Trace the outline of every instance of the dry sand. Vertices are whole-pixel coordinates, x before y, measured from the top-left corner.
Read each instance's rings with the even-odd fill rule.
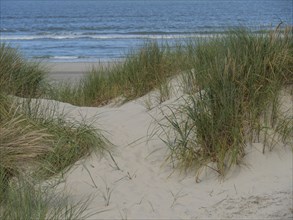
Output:
[[[178,103],[181,99],[180,91],[176,91],[170,99],[163,103],[158,103],[157,93],[153,92],[137,100],[132,101],[120,106],[106,106],[98,108],[92,107],[76,107],[69,104],[52,101],[54,105],[58,104],[60,111],[68,112],[68,119],[72,117],[79,120],[86,119],[92,123],[98,128],[107,131],[106,136],[115,146],[112,153],[115,163],[107,153],[105,157],[100,158],[94,155],[84,161],[77,163],[75,168],[66,175],[65,181],[59,185],[59,189],[66,191],[72,200],[77,201],[84,198],[91,197],[89,213],[94,213],[88,219],[229,219],[292,219],[293,215],[292,198],[292,148],[281,144],[271,152],[262,153],[262,143],[257,143],[247,146],[247,153],[244,159],[245,165],[232,169],[224,180],[219,179],[216,173],[207,169],[200,175],[201,183],[196,183],[194,173],[180,173],[172,168],[171,164],[163,162],[168,153],[168,149],[159,138],[155,136],[149,140],[149,134],[155,126],[154,121],[162,118],[162,111],[167,110],[164,106]],[[292,115],[292,97],[284,95],[283,101],[286,109],[291,108]]]
[[[97,69],[103,67],[108,67],[113,65],[113,62],[74,62],[76,63],[68,62],[45,62],[47,63],[43,63],[43,65],[49,72],[48,77],[49,79],[57,82],[64,81],[68,81],[68,80],[72,82],[80,80],[86,73],[94,68]],[[120,62],[122,62],[118,60],[114,63]]]

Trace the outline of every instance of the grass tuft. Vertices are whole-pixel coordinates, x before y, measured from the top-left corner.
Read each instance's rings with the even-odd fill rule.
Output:
[[[72,204],[66,200],[59,200],[59,197],[54,194],[54,187],[50,187],[45,190],[34,184],[36,180],[42,181],[58,174],[66,172],[77,161],[88,156],[93,152],[101,151],[107,146],[107,142],[100,131],[89,125],[84,122],[79,122],[74,120],[70,121],[66,120],[64,116],[57,114],[57,110],[50,106],[42,106],[41,102],[34,101],[33,97],[45,97],[47,94],[47,84],[45,80],[45,72],[38,64],[30,63],[22,58],[18,51],[4,44],[1,44],[0,51],[0,163],[0,219],[73,219],[80,218],[82,213],[87,209],[87,203],[82,203]],[[38,185],[43,185],[39,181]]]
[[[45,81],[45,69],[41,67],[39,63],[29,62],[23,58],[23,56],[15,49],[6,44],[2,43],[0,45],[0,65],[1,69],[0,76],[0,92],[3,92],[7,94],[19,96],[24,97],[35,97],[39,96],[43,94],[47,87]]]
[[[11,183],[9,188],[8,188],[3,201],[0,201],[0,218],[9,220],[20,219],[38,219],[43,220],[48,219],[52,220],[63,219],[71,220],[69,219],[83,219],[89,216],[84,214],[88,207],[89,199],[84,200],[77,202],[73,202],[69,200],[68,196],[61,192],[58,192],[53,188],[46,186],[42,186],[35,182],[30,179],[22,177],[19,177]]]
[[[187,56],[186,53],[190,48],[184,47],[178,43],[178,45],[173,47],[169,46],[168,43],[160,44],[157,42],[146,42],[143,47],[135,51],[130,52],[123,63],[116,63],[107,68],[103,67],[91,70],[80,82],[74,85],[66,84],[61,84],[55,91],[54,98],[61,101],[68,102],[75,105],[97,106],[106,104],[114,98],[121,96],[127,101],[140,97],[155,89],[159,89],[162,93],[162,100],[168,96],[167,80],[184,69],[188,69],[188,62],[192,61],[192,56]]]
[[[195,52],[195,57],[192,70],[186,78],[185,91],[193,91],[187,101],[176,113],[173,109],[171,116],[165,116],[174,133],[164,141],[171,149],[170,158],[177,161],[178,165],[186,169],[193,168],[199,170],[203,167],[209,167],[216,171],[223,177],[232,165],[239,164],[245,154],[245,148],[248,141],[264,142],[264,151],[268,140],[268,135],[272,131],[277,132],[276,123],[278,116],[279,95],[282,88],[293,84],[293,43],[292,34],[290,30],[281,31],[277,29],[269,34],[258,34],[242,29],[229,32],[225,37],[218,37],[202,42],[198,42]],[[291,129],[284,123],[278,127],[284,133],[283,137],[287,136]],[[176,115],[184,115],[184,120],[179,119]],[[195,84],[196,88],[189,88]]]

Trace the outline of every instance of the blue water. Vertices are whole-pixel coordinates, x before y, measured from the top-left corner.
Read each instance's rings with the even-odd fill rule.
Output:
[[[54,61],[89,61],[122,58],[129,50],[137,47],[148,39],[176,39],[194,37],[204,37],[220,33],[230,28],[245,26],[253,30],[272,29],[282,21],[288,25],[292,25],[293,7],[293,0],[180,0],[151,0],[147,1],[139,0],[61,0],[57,1],[35,0],[1,0],[1,17],[0,34],[1,42],[8,42],[11,46],[19,48],[27,58],[44,58]]]

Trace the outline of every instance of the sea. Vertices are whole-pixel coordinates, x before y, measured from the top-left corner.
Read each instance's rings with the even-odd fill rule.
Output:
[[[246,27],[253,31],[271,30],[281,23],[293,26],[293,0],[147,0],[43,0],[0,0],[1,15],[0,36],[0,41],[16,48],[28,59],[40,59],[55,62],[81,62],[104,61],[123,58],[130,52],[140,47],[147,41],[152,40],[172,42],[192,38],[203,38],[221,34],[228,30],[242,27]]]

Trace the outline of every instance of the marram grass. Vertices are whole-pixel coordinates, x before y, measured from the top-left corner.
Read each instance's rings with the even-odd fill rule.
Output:
[[[19,51],[13,48],[6,44],[2,43],[0,45],[0,66],[1,70],[0,75],[0,92],[3,92],[7,94],[20,96],[23,97],[35,97],[39,96],[43,94],[47,88],[45,81],[45,69],[38,63],[29,62],[23,58]]]
[[[33,107],[31,100],[32,97],[46,96],[47,92],[47,84],[45,80],[45,71],[37,64],[27,62],[16,50],[11,48],[7,45],[1,43],[0,52],[0,167],[0,219],[69,219],[86,218],[83,214],[87,209],[87,205],[86,201],[81,201],[74,204],[68,201],[65,195],[56,194],[54,188],[50,186],[45,189],[41,187],[42,183],[34,184],[35,180],[41,181],[50,177],[59,178],[57,175],[65,172],[78,160],[90,155],[93,152],[106,147],[106,140],[98,130],[82,122],[67,122],[62,116],[56,117],[55,112],[45,112],[37,102]],[[21,99],[22,103],[13,104],[18,99],[14,96],[25,97],[28,99]]]
[[[246,30],[238,30],[232,31],[223,37],[216,37],[207,41],[199,42],[195,50],[195,57],[192,70],[186,80],[185,91],[192,91],[186,103],[177,110],[173,110],[171,116],[166,116],[167,124],[171,127],[172,133],[166,132],[167,138],[163,140],[169,147],[171,151],[169,158],[172,162],[185,169],[194,168],[200,173],[202,167],[208,167],[218,172],[220,176],[224,176],[231,166],[241,163],[245,150],[246,144],[250,141],[263,141],[265,150],[269,130],[276,132],[280,131],[286,139],[290,133],[290,127],[283,123],[277,129],[279,94],[282,88],[293,84],[293,43],[291,30],[279,31],[278,29],[268,34],[262,34],[252,33]],[[196,88],[189,88],[191,84]]]
[[[157,88],[167,94],[166,87],[162,87],[167,81],[171,77],[183,70],[189,69],[192,58],[191,49],[192,46],[189,47],[179,44],[174,47],[169,46],[167,42],[162,44],[155,42],[146,42],[144,46],[137,50],[130,52],[122,63],[115,63],[111,66],[107,68],[103,67],[91,70],[80,82],[73,85],[63,84],[56,88],[53,97],[58,100],[71,103],[71,104],[85,106],[97,106],[106,104],[114,98],[121,96],[127,101],[140,97]]]
[[[91,198],[79,200],[81,201],[72,202],[67,195],[63,192],[59,192],[54,188],[49,185],[45,186],[40,184],[40,182],[36,182],[32,179],[22,176],[18,176],[10,185],[5,194],[2,201],[0,199],[0,219],[11,220],[20,219],[29,220],[33,219],[46,220],[44,219],[53,220],[57,220],[62,219],[66,220],[77,219],[84,219],[90,217],[92,213],[88,213],[88,205]],[[1,178],[1,172],[0,175]]]
[[[54,194],[54,187],[49,187],[45,190],[40,187],[43,180],[58,179],[70,168],[79,160],[84,158],[95,152],[102,153],[103,149],[107,147],[107,141],[98,130],[87,124],[82,122],[72,121],[66,121],[63,116],[58,116],[56,112],[44,107],[37,101],[33,102],[29,99],[20,99],[23,103],[18,100],[16,105],[12,103],[15,98],[6,96],[0,93],[0,111],[1,115],[0,120],[0,219],[72,219],[81,218],[87,209],[87,204],[82,201],[72,204],[63,196]],[[31,183],[35,181],[38,181],[38,186]],[[58,206],[53,205],[58,202]]]

